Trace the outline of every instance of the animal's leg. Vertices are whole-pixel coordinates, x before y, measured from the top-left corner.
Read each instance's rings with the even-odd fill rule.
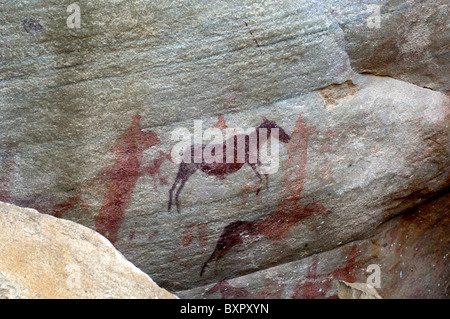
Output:
[[[179,206],[179,195],[184,186],[186,182],[192,174],[196,173],[195,172],[198,168],[197,164],[191,163],[188,164],[183,162],[180,165],[180,172],[182,172],[182,175],[180,175],[181,183],[176,193],[175,197],[175,201],[177,209],[177,212],[180,213]]]
[[[262,178],[261,174],[257,171],[256,166],[256,164],[252,163],[254,164],[249,164],[259,179],[260,181],[260,186],[257,190],[256,195],[259,195],[259,193],[261,190]],[[266,176],[266,180],[268,179],[267,174],[265,174]]]
[[[180,167],[176,177],[175,181],[172,186],[170,190],[169,191],[169,196],[168,211],[172,210],[171,209],[172,204],[173,192],[177,185],[181,179],[182,174],[181,173],[182,168],[180,163]]]

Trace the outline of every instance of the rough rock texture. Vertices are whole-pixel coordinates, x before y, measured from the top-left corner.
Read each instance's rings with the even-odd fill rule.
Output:
[[[379,265],[381,277],[380,288],[375,289],[382,298],[450,298],[450,265],[449,261],[450,241],[448,234],[450,227],[450,193],[447,193],[381,225],[372,237],[343,245],[329,251],[320,253],[300,260],[280,265],[247,275],[235,278],[226,278],[205,286],[176,293],[181,298],[222,298],[226,299],[245,298],[336,298],[338,294],[339,281],[343,281],[365,285],[373,271],[368,271],[369,265]]]
[[[0,200],[80,223],[102,233],[131,261],[163,287],[175,292],[217,283],[221,279],[264,274],[264,270],[279,266],[289,274],[292,261],[305,265],[317,254],[349,254],[341,248],[369,237],[384,222],[420,204],[450,186],[450,101],[448,95],[448,36],[444,1],[294,1],[290,0],[242,1],[117,0],[107,3],[103,1],[77,1],[81,9],[81,29],[66,27],[68,0],[49,4],[42,1],[7,1],[0,5]],[[193,131],[195,120],[202,120],[203,128],[258,127],[263,121],[263,116],[277,123],[290,137],[289,143],[280,143],[279,171],[269,176],[267,187],[247,165],[224,179],[197,171],[186,182],[179,196],[179,214],[174,207],[168,212],[169,192],[180,168],[171,159],[170,152],[177,142],[171,139],[173,130],[183,127]],[[366,22],[371,18],[370,4],[381,5],[381,28],[370,28]],[[339,267],[339,257],[327,267]]]
[[[338,295],[339,299],[381,299],[378,293],[374,287],[367,285],[367,283],[350,283],[343,281],[338,281]]]
[[[94,231],[78,224],[39,213],[35,210],[22,208],[10,204],[0,203],[0,299],[7,298],[33,299],[38,298],[69,298],[177,298],[165,290],[159,287],[145,274],[124,258],[105,238]]]
[[[328,11],[336,20],[343,31],[346,42],[346,49],[353,69],[360,73],[364,72],[395,77],[428,88],[449,92],[450,88],[450,53],[449,14],[448,1],[438,0],[408,0],[404,1],[392,0],[368,0],[362,1],[340,0],[327,1]],[[376,23],[376,16],[378,9],[380,14],[378,27]]]

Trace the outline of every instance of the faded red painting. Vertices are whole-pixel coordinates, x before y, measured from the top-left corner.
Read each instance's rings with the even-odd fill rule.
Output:
[[[221,294],[221,299],[277,299],[281,298],[282,288],[279,283],[274,280],[270,279],[266,279],[265,283],[263,288],[256,292],[249,292],[247,289],[233,286],[225,280],[220,281],[212,287],[205,292],[206,295],[211,295],[217,292]]]
[[[333,162],[328,154],[332,151],[332,147],[333,141],[342,132],[333,130],[331,127],[328,127],[325,136],[322,140],[321,147],[319,150],[322,158],[322,163],[320,172],[321,174],[321,180],[322,184],[331,183],[333,180],[333,174],[332,170],[333,166]]]
[[[319,258],[315,258],[312,265],[309,267],[307,275],[296,285],[292,294],[291,298],[296,299],[305,299],[328,298],[327,293],[332,287],[333,282],[337,280],[343,280],[349,282],[355,282],[355,272],[360,266],[360,262],[357,261],[357,256],[359,252],[358,246],[354,245],[346,258],[346,262],[345,266],[336,269],[328,273],[318,273]],[[330,299],[338,296],[329,296]]]
[[[168,209],[170,212],[174,199],[178,214],[180,211],[179,196],[188,179],[198,170],[208,175],[217,177],[219,179],[225,179],[230,175],[236,173],[246,164],[250,166],[260,181],[262,183],[262,177],[256,167],[261,164],[259,160],[259,151],[261,146],[259,143],[261,134],[267,134],[266,139],[271,135],[272,129],[278,131],[278,140],[284,143],[288,143],[291,137],[279,126],[274,122],[263,117],[263,123],[256,128],[255,131],[248,135],[244,134],[237,134],[229,138],[221,144],[211,145],[191,145],[190,153],[187,153],[187,158],[181,161],[175,180],[169,192]],[[210,163],[206,161],[204,151],[210,147],[215,149],[221,149],[222,153],[220,161],[214,161]],[[257,162],[251,161],[251,148],[250,143],[251,139],[250,135],[255,136],[257,154],[258,154]],[[238,156],[238,140],[244,140],[243,151],[244,157],[242,162]],[[234,156],[230,159],[227,154],[227,147]],[[196,160],[196,153],[200,153],[200,159]],[[260,187],[255,194],[259,195]],[[267,182],[268,178],[267,173],[265,176]],[[173,194],[176,189],[175,195]]]
[[[161,167],[165,161],[172,162],[171,154],[171,150],[164,152],[160,150],[158,156],[149,162],[142,164],[141,169],[141,174],[147,174],[152,177],[153,181],[153,185],[154,189],[158,189],[158,185],[164,186],[169,185],[166,175],[165,177],[161,172]]]
[[[208,241],[207,227],[207,223],[200,223],[186,222],[185,225],[182,237],[182,249],[185,249],[191,246],[194,242],[198,243],[201,253],[205,249]]]
[[[149,148],[158,144],[160,141],[157,135],[151,131],[143,133],[140,124],[141,115],[135,115],[129,128],[123,134],[112,148],[112,151],[115,155],[115,162],[110,166],[104,169],[99,173],[98,178],[107,184],[104,200],[97,217],[95,225],[96,230],[109,239],[112,243],[116,243],[118,231],[121,225],[126,210],[131,200],[136,183],[141,174],[141,166],[144,151]],[[148,166],[145,170],[149,173],[152,172],[152,166]]]
[[[222,130],[228,128],[223,114],[220,114],[218,117],[218,121],[211,127],[213,128],[217,128]]]
[[[153,131],[143,132],[140,123],[141,116],[137,113],[133,118],[131,124],[117,141],[111,150],[115,156],[114,164],[103,169],[92,179],[73,194],[62,201],[40,195],[25,199],[12,198],[9,189],[14,183],[15,162],[16,152],[12,149],[8,149],[1,163],[2,175],[0,181],[0,200],[21,206],[34,208],[43,213],[52,215],[56,217],[62,217],[64,213],[77,205],[83,208],[90,206],[81,200],[83,193],[89,191],[92,186],[98,183],[105,184],[106,188],[104,200],[96,219],[95,227],[97,231],[105,236],[114,244],[117,239],[117,234],[132,196],[137,180],[146,173],[153,178],[155,189],[158,184],[167,185],[166,177],[161,174],[160,169],[162,164],[166,161],[171,161],[170,152],[160,152],[158,156],[148,163],[142,163],[143,153],[146,149],[159,144],[160,140]],[[135,234],[130,234],[130,242],[133,238]]]
[[[23,207],[33,208],[44,214],[50,214],[59,217],[66,211],[71,208],[79,202],[79,195],[71,196],[62,202],[51,196],[38,195],[25,198],[18,198],[11,194],[11,190],[14,186],[15,182],[15,175],[17,171],[17,160],[19,151],[16,147],[8,146],[3,151],[5,155],[4,155],[0,164],[1,173],[0,182],[0,201]]]
[[[331,271],[319,272],[319,264],[326,264],[330,261],[318,257],[314,258],[306,273],[292,289],[291,279],[285,280],[281,275],[279,281],[269,278],[265,279],[263,287],[255,291],[251,291],[247,286],[253,286],[250,279],[247,283],[246,288],[233,285],[228,282],[224,279],[218,282],[205,292],[205,296],[209,296],[220,293],[222,299],[276,299],[283,298],[283,295],[295,299],[337,298],[335,287],[333,285],[337,280],[341,280],[349,282],[355,282],[358,272],[364,271],[363,265],[367,263],[367,258],[359,258],[360,251],[357,244],[347,248],[345,252],[345,262]]]
[[[202,276],[206,268],[210,262],[216,261],[216,269],[218,261],[226,255],[233,247],[243,244],[243,238],[248,237],[256,238],[259,236],[275,240],[280,240],[286,237],[294,225],[313,214],[323,214],[325,215],[330,213],[319,201],[313,201],[306,205],[299,204],[304,185],[304,181],[306,173],[308,141],[310,136],[316,132],[315,127],[307,125],[302,115],[298,119],[292,132],[288,146],[288,157],[285,170],[281,181],[283,196],[275,212],[265,217],[251,221],[243,221],[239,220],[231,223],[226,226],[221,234],[214,250],[201,269],[200,276]]]

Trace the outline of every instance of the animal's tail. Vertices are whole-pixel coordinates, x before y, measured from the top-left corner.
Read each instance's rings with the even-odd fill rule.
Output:
[[[185,170],[186,172],[186,164],[182,161],[179,166],[179,167],[176,178],[170,190],[169,191],[169,196],[168,211],[170,211],[172,206],[173,196],[173,192],[181,180],[182,184],[178,190],[176,195],[177,209],[177,210],[179,214],[178,199],[178,194],[180,191],[183,185],[183,178],[185,174],[186,176]]]
[[[169,189],[169,194],[168,211],[170,212],[172,205],[173,196],[173,192],[175,189],[181,178],[181,173],[180,175],[181,168],[179,168],[176,178],[170,190]]]

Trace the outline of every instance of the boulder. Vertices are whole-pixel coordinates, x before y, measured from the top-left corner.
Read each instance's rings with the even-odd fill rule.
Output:
[[[106,238],[92,230],[76,223],[40,213],[32,209],[21,208],[10,204],[0,203],[0,288],[0,299],[69,299],[114,298],[155,298],[172,299],[177,297],[157,286],[150,277],[136,267],[123,257]]]

